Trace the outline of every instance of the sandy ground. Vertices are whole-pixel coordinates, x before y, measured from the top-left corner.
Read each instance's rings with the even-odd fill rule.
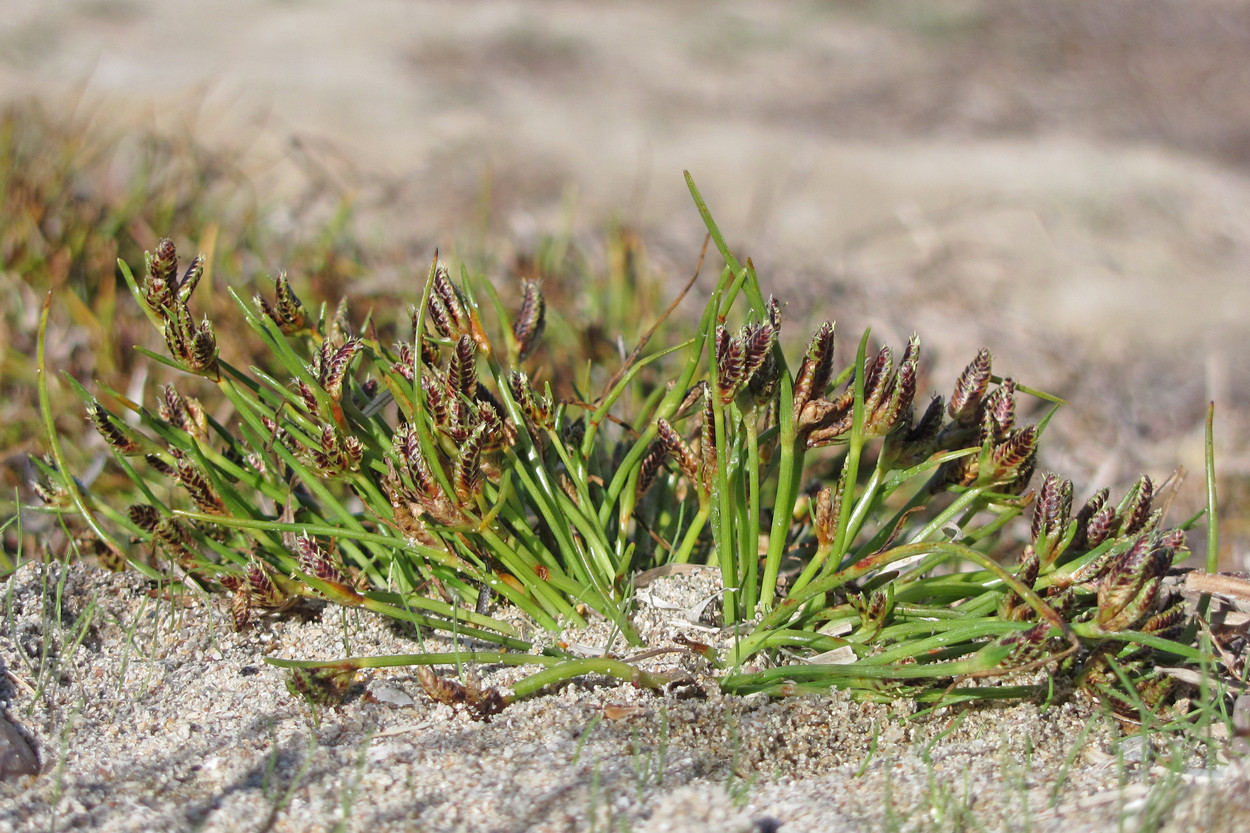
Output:
[[[288,618],[239,635],[229,630],[229,612],[201,599],[160,599],[136,579],[122,580],[86,567],[23,567],[4,587],[5,633],[0,636],[0,694],[39,750],[45,772],[0,783],[0,828],[18,833],[53,830],[311,831],[316,830],[540,831],[631,830],[722,833],[969,829],[1059,831],[1134,829],[1171,820],[1171,829],[1236,830],[1244,823],[1250,774],[1237,762],[1203,770],[1200,760],[1144,762],[1140,738],[1123,739],[1080,698],[1045,710],[1033,705],[939,712],[918,718],[909,702],[883,706],[856,703],[841,694],[780,700],[722,697],[697,660],[675,653],[643,662],[648,671],[688,670],[695,684],[656,693],[592,677],[509,707],[486,725],[428,699],[410,668],[363,674],[343,707],[315,712],[285,690],[283,674],[260,657],[372,655],[422,651],[409,635],[374,618],[328,609],[306,621]],[[688,607],[714,587],[712,574],[664,578],[647,588],[658,606],[641,606],[636,619],[654,646],[671,647],[678,632],[714,640],[661,605]],[[482,683],[504,687],[523,673],[520,669],[485,668]],[[607,627],[568,636],[602,646]],[[426,638],[424,650],[452,650],[445,642]]]
[[[1162,481],[1178,467],[1201,472],[1201,419],[1208,399],[1217,402],[1222,482],[1229,494],[1246,490],[1250,331],[1250,79],[1243,56],[1250,45],[1250,7],[1244,0],[1061,2],[736,2],[361,2],[8,2],[0,22],[0,98],[38,97],[51,106],[117,123],[193,131],[202,141],[243,149],[256,191],[279,200],[310,176],[324,177],[356,198],[362,231],[380,244],[454,248],[467,232],[524,243],[563,228],[570,213],[577,229],[591,233],[613,218],[637,227],[676,276],[688,274],[703,236],[680,173],[693,172],[728,238],[793,310],[837,319],[844,335],[868,324],[891,343],[920,332],[936,379],[950,378],[982,343],[993,347],[998,369],[1073,400],[1054,428],[1047,463],[1087,487],[1127,482],[1143,470]],[[191,775],[204,807],[234,806],[243,825],[271,754],[283,773],[309,760],[328,790],[379,753],[358,734],[328,745],[254,656],[259,646],[217,631],[219,674],[261,669],[240,692],[267,701],[242,725],[234,712],[205,727],[211,737],[241,733],[256,748],[238,760],[218,753],[231,777]],[[62,768],[62,749],[99,749],[110,742],[106,729],[69,732],[70,701],[24,712],[46,767]],[[114,762],[95,775],[76,769],[0,799],[3,812],[38,818],[38,801],[86,801],[92,776],[103,792],[124,766]],[[823,794],[824,775],[811,768],[751,791],[750,811],[804,830],[795,809]],[[158,782],[127,776],[124,799],[100,799],[82,823],[119,829],[206,824],[207,814],[125,821]],[[638,821],[644,806],[725,804],[725,773],[707,780],[674,775],[623,814]],[[1250,567],[1246,522],[1234,515],[1224,524],[1224,566]],[[90,690],[113,703],[115,728],[147,707],[117,680]],[[393,726],[363,700],[326,722],[373,728]],[[511,747],[480,727],[455,724],[474,755]],[[585,821],[591,783],[582,766],[576,800],[551,796],[550,803]],[[206,684],[211,679],[172,649],[156,665]],[[439,830],[432,801],[411,796],[408,819]],[[491,823],[462,821],[463,829],[523,829],[504,804]],[[358,808],[401,788],[362,779]],[[1192,475],[1173,512],[1187,516],[1201,501]],[[455,802],[472,803],[478,772],[465,775]],[[580,712],[551,708],[563,721],[589,720],[593,696]],[[173,754],[166,729],[148,722],[155,746]],[[447,721],[432,715],[421,738],[444,734]],[[318,799],[328,828],[338,798]]]

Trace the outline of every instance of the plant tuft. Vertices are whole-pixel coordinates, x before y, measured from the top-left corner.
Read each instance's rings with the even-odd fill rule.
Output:
[[[632,647],[643,641],[634,623],[633,580],[641,571],[688,562],[714,564],[724,586],[720,623],[736,635],[728,655],[690,641],[683,649],[712,661],[727,692],[786,695],[838,686],[872,699],[912,698],[922,702],[1049,697],[1056,675],[1102,698],[1129,720],[1176,703],[1184,685],[1158,671],[1210,660],[1192,643],[1196,615],[1168,582],[1169,571],[1187,555],[1184,527],[1166,528],[1144,477],[1115,505],[1104,488],[1074,511],[1074,485],[1053,472],[1034,478],[1043,431],[1059,400],[994,373],[990,351],[978,352],[944,397],[931,395],[918,416],[921,345],[914,334],[900,352],[863,334],[847,365],[836,366],[834,322],[819,324],[793,370],[783,348],[779,304],[763,294],[755,269],[730,252],[692,182],[691,191],[725,264],[694,331],[678,344],[647,349],[650,332],[616,366],[583,376],[577,396],[556,396],[550,387],[585,361],[542,365],[544,337],[575,344],[568,319],[552,317],[537,279],[521,279],[512,311],[489,284],[435,257],[410,317],[411,334],[384,343],[372,316],[355,323],[345,305],[315,314],[302,304],[285,272],[276,279],[273,300],[235,294],[240,321],[213,323],[192,313],[204,258],[180,272],[175,244],[161,240],[137,278],[121,263],[131,293],[164,338],[168,356],[148,355],[187,374],[187,383],[148,392],[150,405],[107,393],[126,413],[111,413],[83,385],[69,381],[140,499],[121,508],[73,480],[56,456],[42,467],[50,512],[80,514],[101,540],[146,573],[228,592],[236,629],[310,598],[363,609],[497,647],[482,659],[543,667],[506,693],[441,677],[427,667],[448,656],[276,662],[295,668],[291,690],[324,704],[340,701],[359,667],[416,663],[429,696],[486,720],[514,699],[578,674],[601,673],[653,687],[666,682],[612,656],[586,660],[551,638],[529,638],[498,611],[507,604],[548,634],[601,616]],[[245,326],[269,351],[265,366],[239,367],[220,334]],[[1035,425],[1025,421],[1038,405],[1050,411]]]

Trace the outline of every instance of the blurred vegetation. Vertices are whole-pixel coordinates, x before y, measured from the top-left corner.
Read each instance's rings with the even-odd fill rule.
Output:
[[[135,399],[157,390],[169,374],[136,361],[135,344],[159,349],[161,341],[129,298],[116,262],[136,263],[164,236],[206,256],[205,276],[197,297],[200,312],[223,324],[239,318],[237,307],[220,285],[248,286],[269,293],[280,268],[313,308],[326,303],[332,311],[348,293],[363,310],[404,308],[428,268],[429,247],[400,240],[382,248],[362,245],[350,187],[336,184],[310,166],[295,198],[280,204],[257,191],[243,148],[209,147],[196,137],[194,124],[173,135],[151,128],[106,127],[91,113],[55,114],[34,100],[7,105],[0,115],[0,317],[0,507],[31,502],[34,472],[29,459],[46,451],[36,397],[35,341],[44,296],[54,292],[47,349],[49,367],[81,380],[95,380]],[[524,278],[541,280],[548,295],[586,326],[557,329],[575,341],[549,340],[542,348],[553,356],[603,358],[634,342],[653,311],[661,307],[659,277],[652,272],[640,237],[626,227],[614,227],[596,243],[580,246],[569,234],[541,237],[528,250],[468,241],[482,268],[513,288]],[[80,400],[56,381],[50,386],[58,432],[66,439],[67,461],[81,477],[95,477],[107,449],[86,418]],[[243,367],[263,356],[263,347],[240,321],[228,334],[227,352]],[[577,379],[587,382],[588,366],[568,367],[551,380],[559,395],[574,396]],[[2,540],[4,553],[17,552],[17,525],[9,525]],[[29,537],[43,519],[26,518],[26,555],[38,554]],[[123,492],[134,487],[120,477],[107,485]],[[365,274],[384,278],[352,286]],[[598,288],[593,294],[582,291],[589,282]]]
[[[280,234],[264,216],[273,209],[250,187],[248,175],[230,149],[210,149],[196,139],[193,128],[175,136],[144,129],[119,130],[101,126],[90,114],[55,115],[35,101],[10,104],[0,114],[0,269],[0,456],[5,494],[26,503],[31,475],[29,456],[44,451],[36,397],[35,341],[39,314],[45,295],[54,293],[48,350],[50,368],[113,385],[135,379],[139,396],[147,377],[136,373],[134,345],[150,344],[152,331],[126,295],[116,261],[137,259],[163,235],[172,234],[209,254],[203,303],[210,314],[230,307],[227,297],[211,291],[214,271],[253,279],[279,258],[312,286],[339,283],[357,274],[365,260],[347,232],[351,215],[349,197],[317,184],[299,202],[301,212],[329,209],[331,220]],[[51,385],[57,427],[67,439],[67,454],[88,478],[103,449],[86,422],[80,404],[63,385]],[[10,526],[3,544],[7,552],[16,551],[16,526]]]

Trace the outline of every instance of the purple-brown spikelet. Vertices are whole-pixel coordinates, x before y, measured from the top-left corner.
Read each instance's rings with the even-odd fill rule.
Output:
[[[749,325],[744,328],[742,337],[745,346],[746,386],[756,407],[772,401],[779,379],[779,369],[773,350],[777,339],[779,317],[775,309],[775,302],[771,299],[770,322]]]
[[[464,505],[471,505],[480,487],[481,463],[481,454],[485,437],[485,428],[480,423],[460,447],[455,466],[453,486],[457,499]]]
[[[757,322],[744,327],[739,338],[743,344],[744,362],[744,377],[749,380],[758,372],[771,355],[773,346],[776,340],[776,329],[771,323]]]
[[[574,506],[581,506],[582,502],[576,486],[570,478],[565,473],[561,472],[557,479],[557,485],[561,490],[569,499]]]
[[[834,324],[825,321],[813,336],[794,383],[794,411],[796,416],[802,412],[804,406],[812,399],[823,396],[829,385],[832,374],[834,351]]]
[[[281,610],[290,607],[295,601],[278,587],[271,575],[273,569],[252,555],[242,576],[224,575],[219,579],[223,587],[233,591],[232,608],[233,625],[236,631],[242,631],[248,626],[253,606],[273,610]]]
[[[422,336],[419,340],[420,348],[420,356],[424,365],[432,368],[440,366],[441,362],[440,345],[433,339]],[[414,308],[411,317],[414,332],[421,333],[417,328],[420,321],[419,311]],[[433,306],[427,306],[427,312],[432,314]],[[435,325],[435,331],[440,329]]]
[[[401,506],[401,501],[407,497],[409,490],[397,466],[395,457],[386,458],[387,474],[379,478],[379,484],[393,508],[397,509]],[[400,463],[407,470],[410,466],[405,462]]]
[[[423,497],[428,499],[442,496],[442,489],[424,456],[418,451],[409,459],[410,471],[413,482]]]
[[[967,426],[976,424],[991,375],[991,353],[983,348],[960,375],[948,406],[948,413],[957,425]]]
[[[449,338],[456,334],[456,325],[454,320],[445,305],[437,295],[431,295],[428,307],[427,317],[437,333],[445,338]]]
[[[167,385],[162,388],[162,396],[158,403],[158,414],[160,418],[174,427],[192,434],[188,412],[188,402],[173,385]]]
[[[519,409],[529,419],[533,422],[536,409],[533,392],[528,377],[524,372],[514,370],[509,372],[507,379],[509,393]]]
[[[300,299],[293,290],[286,273],[282,272],[278,276],[275,282],[276,301],[273,316],[283,332],[289,334],[302,330],[306,322],[306,315],[304,307]]]
[[[1016,419],[1015,384],[1014,380],[1010,378],[1005,378],[1000,386],[996,388],[986,397],[985,404],[986,412],[994,422],[1000,435],[1005,435],[1014,428]]]
[[[402,376],[410,383],[415,377],[415,367],[413,361],[413,356],[411,346],[406,342],[401,342],[396,345],[397,360],[391,364],[392,371]]]
[[[147,264],[149,275],[155,280],[160,280],[172,285],[176,278],[177,262],[176,246],[170,238],[162,238],[158,243],[155,249],[151,254]]]
[[[542,294],[540,283],[535,280],[527,279],[522,281],[522,305],[513,323],[513,334],[517,344],[518,358],[523,360],[530,354],[536,345],[545,327],[545,301]]]
[[[296,380],[297,389],[306,411],[310,414],[317,414],[321,410],[316,396],[311,386],[301,379]]]
[[[177,478],[192,499],[203,512],[210,514],[227,514],[227,509],[225,504],[210,481],[198,467],[187,458],[181,456],[177,463]]]
[[[1127,535],[1136,534],[1145,528],[1150,517],[1154,488],[1153,483],[1148,476],[1143,475],[1128,492],[1117,509],[1117,513],[1123,522],[1119,534]]]
[[[919,340],[918,335],[912,334],[897,369],[893,394],[888,407],[883,413],[881,419],[890,431],[909,422],[918,382]]]
[[[432,700],[458,710],[462,706],[473,719],[483,722],[490,722],[492,716],[503,710],[510,702],[510,698],[493,687],[483,687],[475,676],[468,674],[465,684],[453,679],[443,679],[426,666],[421,666],[417,669],[419,682],[426,693]]]
[[[143,457],[151,467],[156,471],[167,476],[172,476],[174,473],[174,469],[170,464],[157,454],[147,454]]]
[[[756,406],[765,406],[773,402],[780,379],[780,368],[771,349],[765,355],[760,365],[748,381],[747,388]]]
[[[179,301],[185,304],[195,290],[203,276],[205,269],[205,263],[203,255],[197,255],[185,271],[177,287],[177,296]]]
[[[456,339],[463,335],[470,333],[471,325],[470,317],[458,292],[450,280],[446,265],[439,261],[436,266],[428,307],[428,315],[436,331],[445,338]]]
[[[839,519],[842,496],[841,484],[839,483],[836,491],[827,486],[820,489],[816,496],[812,513],[813,526],[816,534],[818,544],[823,547],[831,543],[835,536]]]
[[[405,422],[396,426],[391,437],[391,455],[387,458],[393,462],[398,462],[402,466],[406,466],[411,451],[419,456],[420,450],[416,435],[410,424]]]
[[[665,419],[661,418],[656,421],[657,435],[668,451],[677,461],[680,469],[685,477],[693,482],[698,482],[699,462],[698,456]]]
[[[145,299],[154,311],[171,304],[175,297],[177,262],[176,247],[170,238],[162,238],[153,251],[145,254],[147,277],[145,289]]]
[[[284,428],[274,422],[272,429],[272,440],[279,443],[285,448],[293,454],[301,453],[302,447],[298,441]]]
[[[1031,524],[1031,536],[1043,562],[1050,565],[1060,553],[1058,546],[1068,529],[1071,518],[1073,495],[1073,483],[1069,480],[1060,478],[1052,472],[1046,474],[1038,491]]]
[[[477,381],[475,357],[476,353],[476,344],[470,335],[463,335],[457,342],[447,370],[447,393],[449,398],[453,399],[459,396],[467,400],[474,399],[477,389]]]
[[[515,402],[528,419],[537,426],[549,427],[551,415],[551,403],[546,397],[535,394],[528,377],[524,372],[514,371],[508,377],[510,391]]]
[[[1014,477],[1001,487],[1001,491],[1011,494],[1022,494],[1029,484],[1037,466],[1037,447],[1035,442],[1032,453],[1028,457],[1017,469]]]
[[[1178,528],[1174,528],[1161,533],[1152,533],[1158,537],[1160,547],[1167,550],[1168,562],[1169,567],[1178,559],[1180,554],[1187,551],[1186,538],[1184,530]]]
[[[1058,475],[1048,471],[1044,476],[1036,497],[1031,524],[1031,536],[1034,543],[1044,534],[1052,534],[1066,525],[1071,506],[1071,481],[1061,481]]]
[[[254,452],[249,452],[243,457],[248,467],[262,476],[267,476],[269,473],[269,468],[264,458]]]
[[[635,490],[635,494],[638,499],[647,492],[658,476],[659,472],[663,470],[664,462],[668,454],[668,449],[664,442],[657,439],[651,443],[639,466]]]
[[[1141,632],[1152,634],[1167,639],[1175,638],[1181,632],[1188,617],[1186,611],[1186,604],[1182,599],[1148,618],[1140,627]]]
[[[297,563],[300,570],[323,581],[346,585],[348,582],[344,573],[321,545],[313,537],[306,535],[301,535],[296,540],[296,547]]]
[[[717,446],[715,422],[715,409],[710,391],[705,398],[702,417],[700,450],[701,456],[701,470],[703,479],[702,486],[705,493],[710,493],[712,482],[718,470],[717,455]]]
[[[679,420],[691,415],[694,411],[696,405],[701,405],[707,395],[708,384],[706,380],[701,380],[689,388],[671,418],[673,420]]]
[[[218,353],[218,346],[212,326],[210,321],[205,317],[197,329],[193,333],[185,361],[189,369],[197,373],[207,374],[215,370]]]
[[[806,444],[808,448],[816,448],[832,444],[849,432],[853,426],[853,413],[854,389],[848,388],[832,402],[824,398],[810,400],[798,415],[798,424],[801,435],[806,434]]]
[[[197,558],[193,549],[195,542],[190,532],[182,522],[174,518],[161,518],[151,532],[167,556],[185,569],[190,569],[194,568]]]
[[[514,446],[518,438],[517,426],[503,414],[503,406],[497,403],[481,401],[479,407],[482,420],[487,426],[488,449],[495,449]]]
[[[441,427],[447,426],[450,422],[450,416],[448,402],[444,389],[444,385],[438,380],[432,378],[430,373],[421,375],[421,384],[425,397],[426,410],[435,424]]]
[[[128,507],[127,516],[134,525],[148,532],[154,531],[161,518],[159,510],[148,504],[133,504]]]
[[[724,325],[718,325],[715,332],[716,383],[721,400],[726,403],[732,400],[738,384],[742,381],[744,366],[742,347],[730,336]]]
[[[1040,561],[1034,548],[1026,545],[1017,568],[1016,577],[1027,587],[1032,588],[1037,580],[1040,569]]]
[[[1135,682],[1134,686],[1142,702],[1148,709],[1152,709],[1169,696],[1178,688],[1179,682],[1172,677],[1155,671],[1155,675]]]
[[[87,414],[99,434],[105,439],[108,444],[122,454],[136,454],[143,450],[140,444],[124,429],[118,424],[110,413],[97,402],[93,402],[87,406]]]
[[[866,622],[881,627],[892,606],[892,594],[882,589],[878,589],[871,592],[861,614]]]
[[[332,455],[338,451],[339,445],[338,434],[333,425],[323,425],[321,431],[319,441],[321,451],[327,455]]]
[[[190,318],[185,306],[176,305],[172,308],[164,308],[165,318],[162,328],[163,336],[170,355],[177,360],[184,361],[189,354],[188,331],[193,329]]]
[[[158,403],[158,415],[171,425],[202,441],[208,439],[208,425],[206,412],[198,399],[194,397],[184,397],[172,384],[163,387],[161,399]]]
[[[1099,583],[1097,623],[1105,628],[1118,630],[1131,626],[1151,611],[1161,578],[1172,564],[1179,545],[1183,543],[1183,532],[1179,537],[1170,534],[1165,536],[1143,535],[1126,551],[1113,560]]]
[[[1089,540],[1090,526],[1095,516],[1102,512],[1109,497],[1109,490],[1104,487],[1091,496],[1077,513],[1077,530],[1071,546],[1077,550],[1085,550],[1092,549],[1097,543],[1090,545]],[[1114,509],[1111,510],[1112,517],[1114,517]]]
[[[866,360],[864,382],[864,407],[865,413],[870,415],[879,408],[885,400],[889,398],[893,390],[893,352],[888,346],[883,346],[873,358]]]
[[[262,606],[269,607],[275,607],[284,603],[288,597],[279,587],[272,576],[273,569],[267,564],[252,556],[249,560],[246,575],[246,583],[253,600]]]
[[[1031,628],[1008,635],[1000,639],[1000,644],[1013,647],[1011,654],[1002,663],[1002,668],[1016,668],[1033,663],[1046,656],[1045,643],[1051,627],[1050,622],[1040,622]]]
[[[504,419],[501,413],[501,406],[492,399],[478,399],[477,404],[477,420],[483,434],[483,451],[493,451],[512,444],[515,440],[515,431],[512,425]],[[479,388],[479,393],[486,393],[485,388]]]
[[[1086,547],[1091,549],[1098,546],[1112,536],[1116,531],[1118,519],[1115,507],[1108,504],[1101,507],[1090,519],[1086,526],[1085,539]]]
[[[427,338],[420,339],[420,354],[422,362],[426,367],[433,368],[437,367],[441,364],[442,354],[439,345],[433,341]]]
[[[240,633],[247,629],[250,622],[251,603],[250,594],[246,591],[244,582],[232,576],[224,576],[221,580],[222,586],[233,592],[231,603],[232,626],[235,633]]]
[[[258,293],[253,295],[253,302],[263,315],[271,320],[281,328],[281,320],[279,315],[266,299]]]
[[[1102,581],[1099,587],[1098,600],[1098,612],[1094,621],[1105,631],[1112,632],[1130,629],[1153,609],[1160,590],[1160,579],[1155,577],[1136,583],[1129,581],[1111,581],[1115,574],[1109,573]],[[1109,588],[1105,594],[1103,588]]]
[[[1026,463],[1035,458],[1038,442],[1038,430],[1036,426],[1030,425],[1011,434],[991,451],[991,460],[994,466],[995,481],[1009,477],[1015,481],[1023,471]]]
[[[350,338],[331,353],[325,359],[321,369],[321,385],[333,401],[337,402],[341,401],[345,376],[352,361],[361,348],[363,343],[358,339]]]

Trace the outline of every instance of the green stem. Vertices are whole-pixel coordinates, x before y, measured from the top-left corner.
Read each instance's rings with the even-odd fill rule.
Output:
[[[797,426],[793,411],[793,397],[792,382],[787,371],[781,374],[778,415],[779,427],[779,466],[772,522],[769,534],[769,542],[760,594],[764,607],[770,610],[776,597],[776,588],[781,564],[784,558],[786,542],[793,519],[794,509],[800,489],[804,457],[806,450],[805,443],[797,437]]]
[[[680,564],[689,562],[693,549],[708,521],[710,514],[710,501],[701,498],[698,511],[688,527],[682,541],[674,552],[671,562]]]
[[[757,426],[753,420],[743,420],[742,424],[745,432],[746,455],[741,464],[746,469],[748,495],[744,496],[748,514],[746,529],[740,536],[740,572],[743,587],[742,608],[745,616],[752,616],[757,609],[759,589],[759,543],[762,526],[760,514],[761,509],[759,448]]]
[[[843,498],[832,550],[833,559],[840,564],[853,543],[854,537],[850,523],[859,471],[860,458],[865,440],[864,433],[865,409],[865,382],[867,355],[867,345],[871,329],[865,329],[857,348],[854,367],[852,428],[850,433],[848,449],[841,477]]]
[[[753,632],[742,641],[741,656],[749,659],[766,641],[768,632],[782,626],[799,613],[805,604],[818,596],[839,588],[848,583],[880,570],[894,562],[920,555],[926,555],[942,559],[956,557],[977,563],[1011,588],[1043,618],[1069,636],[1072,632],[1068,625],[1031,588],[1026,586],[1008,570],[983,553],[961,545],[945,542],[926,542],[922,541],[897,547],[869,556],[851,564],[836,573],[813,581],[802,592],[792,593],[762,620]]]
[[[538,693],[547,686],[589,674],[597,674],[613,677],[638,687],[658,689],[673,680],[670,675],[646,672],[622,661],[609,658],[593,658],[572,660],[552,666],[525,678],[512,685],[514,699],[521,699]]]
[[[1219,549],[1218,504],[1214,454],[1214,402],[1210,402],[1208,408],[1205,424],[1205,437],[1204,444],[1207,511],[1206,572],[1214,574],[1219,570]],[[1209,609],[1210,599],[1209,594],[1202,594],[1196,611],[1199,618],[1205,620]]]

